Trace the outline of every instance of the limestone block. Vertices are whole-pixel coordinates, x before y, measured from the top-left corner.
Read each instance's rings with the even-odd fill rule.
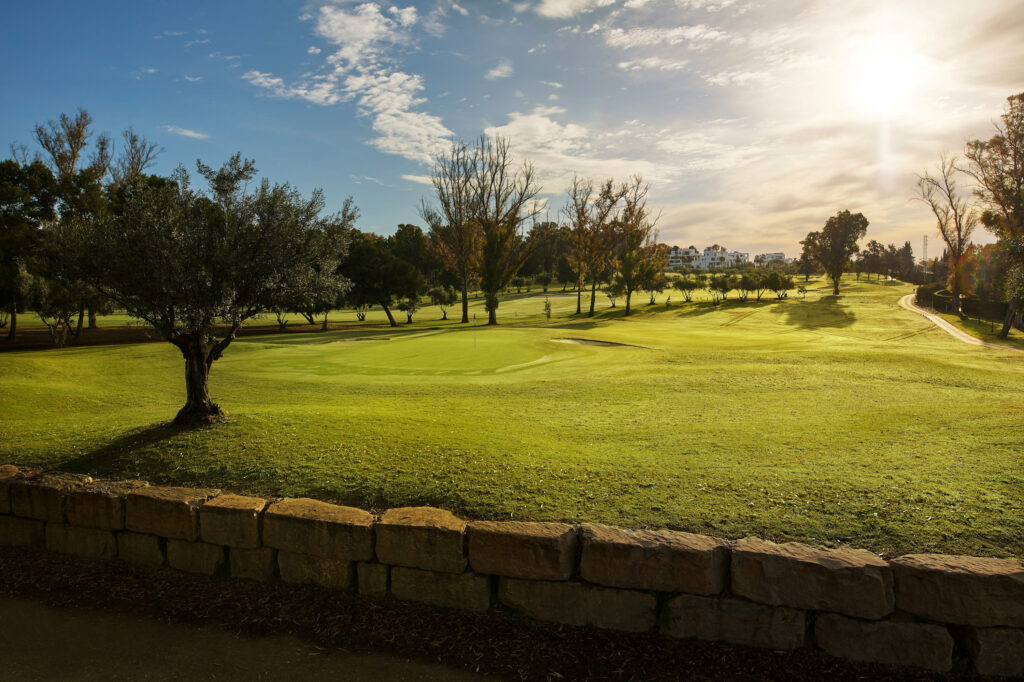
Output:
[[[976,672],[983,675],[1015,677],[1024,677],[1024,630],[1007,628],[986,628],[984,629],[971,629],[967,636],[967,647],[973,661]]]
[[[891,561],[896,580],[897,605],[899,609],[935,621],[983,627],[1002,626],[1024,627],[1024,565],[1019,560],[928,554],[902,556]]]
[[[784,607],[767,606],[735,598],[680,595],[671,599],[665,604],[661,624],[661,632],[670,636],[683,638],[694,637],[698,639],[780,650],[790,650],[800,648],[804,645],[806,632],[806,613],[801,610]]]
[[[142,481],[123,481],[119,482],[95,481],[65,492],[64,507],[65,515],[68,523],[74,526],[107,530],[122,530],[124,526],[124,499],[129,492],[149,485]]]
[[[264,513],[263,524],[263,544],[288,552],[321,557],[341,562],[364,561],[372,560],[374,555],[373,536],[373,516],[367,512],[359,509],[334,505],[306,498],[283,499],[270,504]]]
[[[466,522],[445,510],[428,507],[405,507],[386,510],[376,526],[376,552],[378,560],[385,564],[417,568],[433,571],[460,573],[465,570],[467,563],[464,550]]]
[[[357,581],[358,591],[360,595],[379,598],[387,595],[389,587],[389,566],[384,564],[368,562],[359,562],[357,566]]]
[[[733,547],[731,564],[733,593],[764,604],[781,605],[810,610],[829,611],[866,619],[880,619],[891,613],[895,604],[892,572],[887,562],[865,550],[850,549],[824,550],[797,543],[777,544],[755,538],[744,538]]]
[[[229,565],[231,577],[268,582],[275,578],[277,571],[277,550],[265,547],[252,549],[247,548],[229,547]]]
[[[473,521],[468,526],[469,561],[473,571],[485,574],[493,574],[516,578],[543,580],[569,580],[575,567],[578,546],[578,537],[573,526],[562,523],[510,522]]]
[[[260,547],[260,517],[268,503],[265,499],[231,494],[222,494],[205,502],[199,511],[199,537],[205,542],[233,547],[252,549]]]
[[[178,487],[152,486],[131,491],[127,496],[125,508],[125,525],[127,529],[136,532],[157,535],[165,538],[192,541],[198,538],[198,509],[205,501],[220,493],[215,489],[197,489]]]
[[[46,546],[48,550],[74,555],[85,558],[111,561],[117,557],[117,544],[114,532],[90,528],[83,528],[57,523],[47,523],[46,528]]]
[[[164,564],[164,551],[161,538],[153,535],[127,532],[117,533],[118,551],[118,558],[125,562],[159,567]]]
[[[278,562],[281,580],[287,583],[298,584],[310,584],[337,590],[349,590],[353,587],[354,573],[354,562],[290,552],[282,550],[278,552]]]
[[[647,592],[606,588],[575,582],[554,582],[501,578],[499,584],[499,602],[539,620],[551,621],[576,626],[591,626],[609,629],[641,632],[652,630],[655,624],[657,604],[654,596]]]
[[[17,546],[40,547],[45,545],[45,522],[34,519],[19,518],[5,515],[0,517],[0,546]]]
[[[725,541],[711,537],[667,530],[630,530],[602,525],[584,524],[582,530],[581,577],[587,581],[612,587],[634,588],[705,595],[720,594],[724,588],[729,560],[729,548]]]
[[[398,566],[391,567],[391,594],[401,600],[415,601],[443,607],[485,612],[490,606],[490,578],[472,573],[458,573],[436,572]]]
[[[11,512],[18,516],[58,523],[64,522],[63,507],[63,493],[93,481],[90,476],[71,474],[41,474],[33,477],[19,477],[8,480],[7,486],[10,499]]]
[[[12,465],[0,465],[0,514],[7,514],[11,513],[10,502],[10,498],[8,490],[8,483],[21,475],[20,469]]]
[[[221,573],[226,563],[225,551],[223,547],[202,542],[192,542],[170,538],[167,542],[167,556],[169,565],[175,569],[188,572],[209,575],[213,575]]]
[[[836,614],[819,613],[815,622],[815,639],[819,647],[829,654],[840,658],[896,665],[912,666],[940,672],[951,671],[954,642],[945,626],[910,622],[853,620]]]

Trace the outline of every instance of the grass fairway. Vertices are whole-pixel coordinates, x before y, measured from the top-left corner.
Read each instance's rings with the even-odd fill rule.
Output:
[[[585,521],[682,529],[734,538],[752,534],[828,546],[843,543],[892,554],[919,550],[1024,557],[1024,455],[1020,429],[1024,412],[1024,363],[1020,355],[965,345],[896,303],[910,286],[849,280],[837,300],[824,282],[813,282],[807,300],[680,304],[648,306],[642,298],[628,320],[612,309],[593,319],[571,317],[575,295],[551,295],[555,314],[550,323],[541,316],[543,297],[526,295],[502,302],[497,329],[437,321],[436,308],[421,311],[415,324],[389,330],[378,313],[364,324],[330,332],[249,337],[236,341],[213,369],[210,389],[231,420],[214,428],[180,433],[164,426],[184,401],[183,360],[173,347],[165,343],[0,354],[0,461],[267,494],[308,495],[366,507],[431,504],[474,517]],[[579,338],[629,344],[623,347],[579,344]]]

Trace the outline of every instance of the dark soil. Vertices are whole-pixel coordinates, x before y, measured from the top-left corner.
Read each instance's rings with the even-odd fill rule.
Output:
[[[167,569],[153,570],[120,563],[90,562],[48,552],[0,548],[0,594],[37,599],[51,606],[87,609],[176,623],[202,625],[240,634],[293,634],[326,649],[363,653],[379,653],[437,663],[511,680],[882,680],[955,679],[914,670],[836,661],[817,651],[777,652],[687,640],[672,640],[649,634],[626,634],[537,623],[511,613],[475,614],[388,600],[377,601],[306,587],[213,578],[180,573]]]

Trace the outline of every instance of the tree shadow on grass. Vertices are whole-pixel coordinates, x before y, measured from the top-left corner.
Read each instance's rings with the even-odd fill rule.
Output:
[[[772,312],[785,315],[785,323],[803,329],[834,328],[843,328],[851,326],[856,320],[856,315],[849,307],[841,303],[841,298],[836,296],[823,296],[815,301],[790,301],[786,305],[773,307]]]
[[[126,472],[146,477],[161,473],[166,474],[166,463],[157,455],[148,450],[151,446],[187,433],[192,433],[215,427],[210,425],[192,426],[177,426],[169,422],[161,422],[131,429],[108,443],[61,463],[61,469],[74,473],[80,473],[123,476]]]

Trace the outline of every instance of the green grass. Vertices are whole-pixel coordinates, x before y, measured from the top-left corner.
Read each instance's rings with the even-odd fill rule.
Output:
[[[643,296],[627,320],[601,296],[597,318],[574,318],[575,295],[551,294],[555,317],[544,321],[542,295],[514,296],[501,304],[498,329],[439,321],[436,309],[421,310],[412,326],[388,329],[378,311],[359,326],[350,312],[338,312],[346,328],[325,333],[296,333],[241,338],[213,368],[210,390],[231,418],[214,428],[180,432],[164,426],[183,401],[183,360],[168,343],[0,354],[0,460],[117,477],[142,477],[155,482],[210,485],[258,494],[307,495],[370,508],[429,503],[473,517],[585,521],[681,529],[734,538],[751,534],[828,546],[848,544],[890,554],[921,551],[1024,557],[1024,452],[1019,441],[1024,412],[1024,363],[1017,354],[964,345],[896,303],[911,286],[850,280],[838,299],[828,296],[828,283],[813,281],[807,300],[713,304],[705,302],[648,305]],[[568,337],[607,340],[639,347],[601,347],[557,341]]]
[[[1018,349],[1024,351],[1024,337],[1013,328],[1007,338],[1003,339],[998,338],[997,334],[1001,331],[1002,323],[974,318],[961,318],[954,314],[945,313],[938,311],[933,311],[940,317],[967,333],[983,341]]]

